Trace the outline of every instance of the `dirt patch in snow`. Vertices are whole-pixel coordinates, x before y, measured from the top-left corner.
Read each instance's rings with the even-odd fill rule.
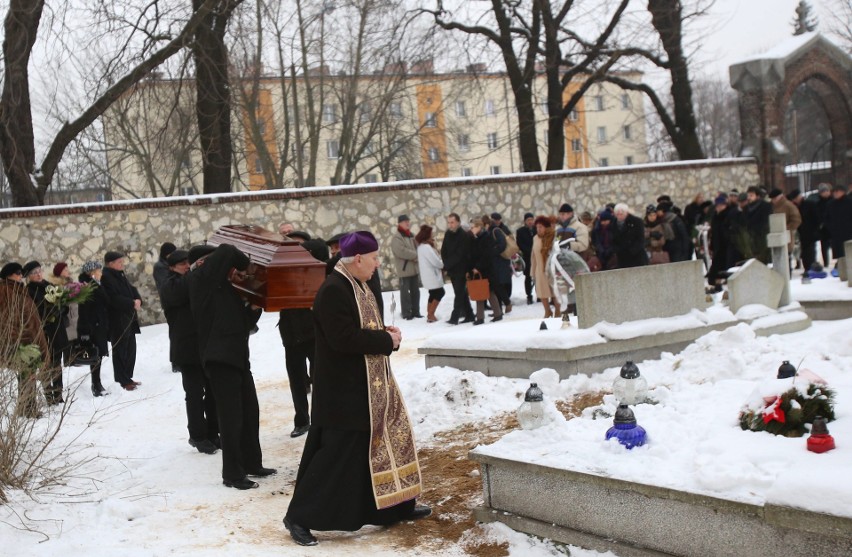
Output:
[[[468,459],[468,452],[479,445],[493,443],[509,431],[519,426],[514,413],[506,413],[493,417],[489,422],[466,424],[457,428],[436,434],[429,446],[419,449],[419,460],[424,480],[424,492],[419,500],[432,506],[433,514],[426,519],[399,524],[382,531],[377,537],[384,538],[388,543],[401,548],[427,547],[431,549],[439,549],[458,544],[467,554],[479,557],[502,557],[509,554],[508,544],[482,541],[482,536],[474,535],[478,525],[472,514],[472,510],[483,503],[483,494],[478,464]],[[604,393],[587,393],[556,402],[557,407],[567,419],[578,416],[584,408],[601,404]]]

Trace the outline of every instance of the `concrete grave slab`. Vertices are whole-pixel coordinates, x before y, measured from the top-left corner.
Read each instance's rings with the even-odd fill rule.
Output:
[[[848,286],[852,287],[852,240],[844,242],[844,247],[846,256],[844,259],[844,263],[842,267],[845,269],[846,277],[847,283],[848,281]]]
[[[587,328],[603,321],[615,324],[657,317],[672,317],[688,313],[693,309],[704,310],[707,306],[702,263],[697,260],[682,262],[584,274],[575,276],[578,324],[580,328]]]
[[[839,276],[840,281],[849,281],[849,275],[847,267],[847,260],[852,259],[852,256],[848,257],[842,257],[837,260],[837,265]]]
[[[732,275],[728,279],[727,283],[729,295],[729,308],[735,315],[741,307],[751,304],[760,304],[773,309],[777,309],[787,281],[781,276],[756,259],[750,259]]]

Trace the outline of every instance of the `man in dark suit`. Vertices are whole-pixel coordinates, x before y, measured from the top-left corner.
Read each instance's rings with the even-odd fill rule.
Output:
[[[138,290],[131,285],[125,274],[125,254],[115,251],[109,251],[104,256],[105,266],[102,277],[102,286],[108,297],[108,319],[115,380],[126,390],[131,391],[136,389],[141,383],[133,380],[137,348],[135,335],[140,333],[137,312],[142,303]]]
[[[466,286],[466,275],[470,269],[471,236],[461,227],[459,215],[452,213],[447,216],[448,229],[444,236],[441,248],[441,257],[444,264],[444,269],[450,278],[454,293],[454,306],[448,323],[456,325],[462,319],[461,323],[472,322],[474,318]]]
[[[223,244],[213,249],[208,246],[195,246],[190,251],[190,258],[195,261],[188,276],[190,305],[197,332],[201,363],[209,380],[216,400],[223,462],[222,477],[225,486],[243,490],[259,487],[246,476],[265,477],[276,473],[275,469],[263,467],[259,437],[259,405],[249,360],[249,337],[261,315],[261,310],[252,306],[239,295],[231,283],[243,281],[250,262],[248,256],[231,244]]]

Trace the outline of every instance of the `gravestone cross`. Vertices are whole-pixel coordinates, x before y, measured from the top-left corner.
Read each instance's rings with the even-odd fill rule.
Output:
[[[771,250],[773,270],[780,274],[784,281],[784,286],[779,303],[779,307],[787,305],[791,303],[790,290],[790,267],[788,249],[788,243],[790,240],[790,233],[786,228],[786,215],[782,213],[770,214],[769,225],[770,230],[767,236],[767,245]]]

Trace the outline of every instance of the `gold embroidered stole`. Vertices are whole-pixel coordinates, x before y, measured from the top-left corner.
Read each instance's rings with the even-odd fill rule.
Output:
[[[369,400],[371,431],[369,460],[374,498],[378,509],[386,508],[417,497],[422,491],[420,469],[410,419],[402,396],[391,370],[387,355],[365,355]],[[370,330],[384,330],[384,325],[375,297],[370,289],[355,279],[341,261],[334,268],[352,283],[362,328]]]

